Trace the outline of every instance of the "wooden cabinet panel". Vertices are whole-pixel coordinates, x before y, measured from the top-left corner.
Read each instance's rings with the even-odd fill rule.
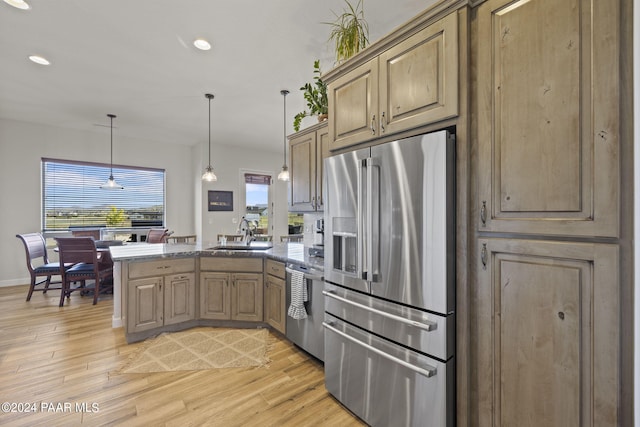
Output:
[[[229,273],[204,272],[200,274],[200,317],[208,319],[218,319],[222,320],[231,318],[231,305],[230,278]]]
[[[392,46],[367,62],[328,81],[329,131],[331,150],[337,150],[385,135],[396,133],[456,116],[459,110],[458,53],[458,13],[454,12]]]
[[[380,115],[379,133],[392,133],[455,116],[458,112],[458,17],[456,13],[452,13],[443,18],[381,54],[379,58],[380,92]]]
[[[263,321],[263,275],[254,273],[235,273],[232,278],[233,282],[233,290],[231,315],[231,319],[235,320],[252,321]]]
[[[196,289],[195,278],[195,273],[188,273],[184,274],[178,274],[165,277],[164,302],[164,325],[178,323],[195,319],[195,293]]]
[[[285,283],[286,275],[285,264],[278,261],[266,260],[265,279],[264,312],[264,318],[268,324],[280,332],[286,334],[286,288]]]
[[[200,257],[200,271],[220,271],[233,272],[237,271],[242,272],[263,272],[263,261],[261,257]]]
[[[378,111],[378,60],[376,58],[341,76],[334,81],[329,83],[327,87],[329,119],[329,130],[331,150],[342,148],[373,138],[376,134],[375,130]]]
[[[326,122],[301,131],[294,135],[290,136],[290,168],[291,178],[289,186],[289,212],[302,212],[323,211],[322,184],[324,163],[324,158],[329,155],[329,148],[328,127]]]
[[[479,240],[481,259],[479,270],[478,289],[482,295],[478,309],[479,332],[478,367],[479,425],[556,426],[616,425],[617,409],[617,384],[614,380],[618,374],[618,325],[617,249],[616,245],[483,238]]]
[[[552,0],[491,0],[478,7],[477,97],[478,133],[479,209],[481,230],[547,234],[618,237],[619,188],[618,127],[618,60],[617,52],[618,28],[616,19],[618,6],[615,1],[592,2],[587,0],[570,0],[559,2]]]
[[[162,293],[163,277],[152,277],[143,279],[129,280],[127,288],[127,333],[144,331],[156,328],[163,325],[163,302]]]
[[[180,258],[176,259],[165,259],[149,261],[133,262],[129,263],[129,278],[137,278],[162,275],[193,272],[195,269],[195,262],[194,258]]]
[[[290,155],[291,159],[290,164],[291,179],[290,184],[290,210],[295,211],[314,211],[313,200],[311,199],[315,197],[315,155],[316,137],[315,133],[308,133],[291,139],[290,144]]]

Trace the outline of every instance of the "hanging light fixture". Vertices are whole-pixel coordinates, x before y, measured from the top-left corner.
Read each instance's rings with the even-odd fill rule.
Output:
[[[110,140],[111,152],[110,175],[108,181],[99,188],[104,189],[123,189],[124,187],[116,183],[116,182],[113,176],[113,120],[117,116],[113,114],[106,114],[110,119],[111,138]]]
[[[284,144],[284,148],[283,153],[284,161],[281,172],[278,175],[278,180],[285,181],[289,181],[290,179],[289,170],[288,170],[286,154],[287,145],[286,130],[286,96],[290,92],[287,90],[282,90],[279,92],[283,95],[284,111],[283,122]]]
[[[209,155],[208,159],[209,161],[208,165],[205,170],[205,172],[202,176],[202,180],[210,182],[217,181],[217,177],[213,171],[211,164],[211,101],[214,97],[214,94],[205,94],[205,96],[209,101]]]

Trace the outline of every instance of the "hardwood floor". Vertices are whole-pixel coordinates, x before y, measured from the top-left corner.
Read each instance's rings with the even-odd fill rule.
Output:
[[[26,302],[27,286],[0,288],[0,402],[8,402],[16,412],[6,412],[7,405],[3,403],[0,415],[0,426],[64,425],[191,426],[358,426],[365,425],[330,396],[324,387],[322,365],[282,338],[271,332],[274,344],[268,354],[272,361],[268,367],[248,369],[232,369],[146,374],[121,374],[116,371],[142,343],[127,345],[122,329],[111,329],[112,301],[110,295],[102,297],[96,306],[92,306],[92,298],[73,295],[63,308],[58,307],[59,291],[51,291],[47,294],[35,293],[30,302]],[[36,411],[25,412],[24,404]]]

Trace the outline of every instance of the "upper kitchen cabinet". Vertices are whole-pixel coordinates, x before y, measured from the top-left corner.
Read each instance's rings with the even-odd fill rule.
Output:
[[[616,237],[619,233],[619,65],[619,2],[615,0],[519,0],[490,0],[477,7],[476,105],[478,140],[478,222],[480,231],[557,235]]]
[[[289,141],[290,153],[290,164],[289,211],[294,212],[323,211],[323,161],[329,154],[329,143],[327,122],[323,122],[305,129],[291,136]]]
[[[454,12],[449,14],[379,52],[376,56],[353,68],[338,74],[330,74],[324,79],[327,83],[329,108],[329,131],[331,150],[336,150],[355,144],[453,117],[458,114],[458,14]]]

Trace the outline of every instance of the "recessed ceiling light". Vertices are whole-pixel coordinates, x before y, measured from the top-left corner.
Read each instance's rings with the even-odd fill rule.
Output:
[[[33,56],[29,56],[29,59],[34,62],[41,65],[50,65],[50,63],[46,58],[36,55],[31,55]]]
[[[209,50],[211,49],[211,45],[207,40],[203,39],[196,39],[194,42],[194,46],[199,49],[202,50]]]
[[[30,9],[30,6],[23,0],[4,0],[4,2],[14,7],[25,10]]]

